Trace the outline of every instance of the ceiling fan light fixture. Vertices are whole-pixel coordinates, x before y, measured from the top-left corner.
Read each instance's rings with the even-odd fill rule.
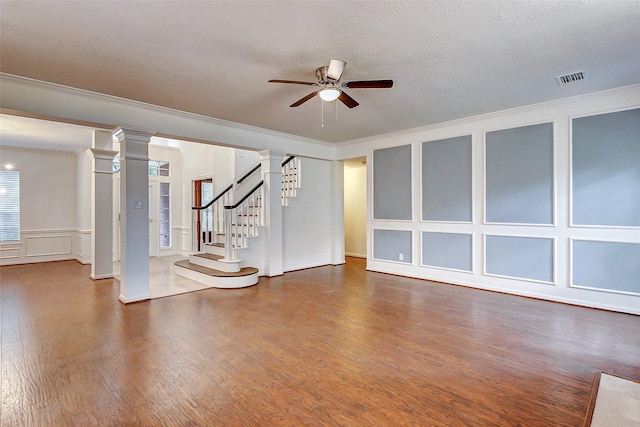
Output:
[[[334,101],[340,96],[341,92],[339,89],[333,88],[326,88],[319,90],[318,95],[325,101]]]

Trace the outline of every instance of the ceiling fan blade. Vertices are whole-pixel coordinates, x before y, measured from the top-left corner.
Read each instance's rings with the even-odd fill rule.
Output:
[[[360,104],[343,91],[342,91],[338,98],[338,99],[350,109],[358,106]]]
[[[327,73],[327,77],[332,80],[339,81],[346,65],[346,62],[344,61],[332,59],[330,62]]]
[[[365,81],[357,81],[345,82],[342,87],[351,88],[391,88],[393,85],[393,80],[369,80]]]
[[[292,84],[311,85],[317,85],[317,83],[288,80],[286,80],[272,79],[267,82],[274,83],[283,83]]]
[[[317,91],[313,92],[304,97],[290,105],[290,107],[297,107],[304,103],[312,98],[317,95]]]

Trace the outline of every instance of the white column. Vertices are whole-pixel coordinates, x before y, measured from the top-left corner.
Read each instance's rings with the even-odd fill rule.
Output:
[[[113,177],[113,160],[118,151],[112,151],[113,145],[112,132],[100,130],[94,130],[93,137],[93,147],[91,151],[93,159],[91,218],[92,261],[91,270],[91,276],[93,280],[109,278],[113,278],[113,230],[113,196]]]
[[[150,299],[149,282],[149,251],[148,160],[148,145],[153,134],[149,132],[127,128],[119,128],[114,132],[120,144],[121,167],[120,174],[120,239],[121,253],[120,294],[119,299],[123,304]]]
[[[262,173],[263,175],[265,195],[265,226],[266,232],[265,241],[265,274],[270,277],[281,275],[283,274],[283,234],[282,211],[281,196],[282,198],[282,177],[281,166],[283,158],[283,153],[276,153],[266,150],[260,152]]]
[[[345,241],[344,218],[344,165],[342,161],[333,161],[332,168],[333,195],[332,200],[331,225],[331,261],[332,265],[345,264]]]

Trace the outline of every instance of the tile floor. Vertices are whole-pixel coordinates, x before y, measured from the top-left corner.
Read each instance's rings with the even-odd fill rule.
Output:
[[[600,380],[596,402],[592,420],[591,427],[611,427],[640,426],[640,383],[603,373]]]
[[[173,266],[175,261],[186,259],[184,256],[168,256],[166,257],[151,257],[149,260],[150,286],[150,291],[151,299],[161,298],[210,288],[208,286],[186,278],[176,275],[173,270]],[[119,280],[120,268],[120,262],[114,262],[114,274]]]

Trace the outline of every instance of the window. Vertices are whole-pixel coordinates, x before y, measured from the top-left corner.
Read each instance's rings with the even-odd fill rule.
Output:
[[[151,160],[149,163],[149,176],[160,176],[169,177],[169,162],[165,161],[158,161]]]
[[[0,170],[0,242],[13,241],[20,241],[20,175],[18,170]]]
[[[159,217],[160,241],[160,247],[171,247],[171,233],[170,210],[170,183],[160,182],[160,189]]]
[[[149,160],[148,171],[148,176],[155,176],[170,177],[170,162],[166,161]],[[117,155],[113,161],[113,173],[119,173],[121,168],[120,163],[120,159]]]

